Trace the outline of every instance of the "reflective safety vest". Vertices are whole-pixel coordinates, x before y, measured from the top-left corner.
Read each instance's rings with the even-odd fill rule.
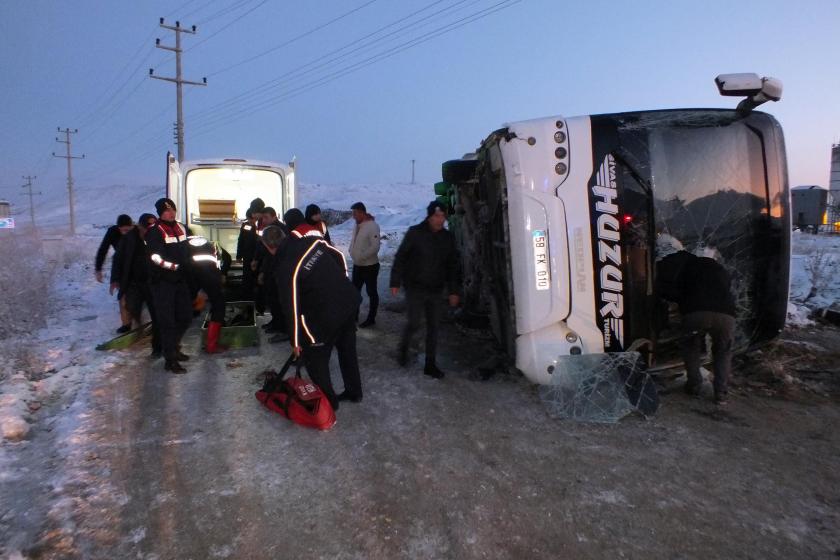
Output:
[[[153,265],[152,270],[161,270],[174,273],[185,263],[185,257],[183,245],[187,238],[186,229],[183,225],[177,222],[167,223],[159,220],[156,225],[148,231],[145,240],[149,248],[150,259]],[[153,272],[153,276],[161,277],[160,275]]]
[[[190,252],[193,263],[201,264],[206,263],[212,263],[216,268],[220,269],[221,265],[217,255],[216,243],[208,241],[205,237],[199,236],[191,236],[187,238]]]

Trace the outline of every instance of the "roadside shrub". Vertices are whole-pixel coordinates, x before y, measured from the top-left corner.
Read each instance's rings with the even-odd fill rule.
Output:
[[[46,326],[47,306],[49,295],[49,281],[53,273],[52,266],[45,261],[38,238],[33,235],[14,234],[0,236],[0,320],[0,341],[13,336],[28,333]]]

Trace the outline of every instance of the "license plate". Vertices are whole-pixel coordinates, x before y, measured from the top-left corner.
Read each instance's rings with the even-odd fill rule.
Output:
[[[550,290],[550,274],[548,262],[548,252],[546,232],[542,230],[533,230],[532,236],[534,252],[535,274],[536,290]]]

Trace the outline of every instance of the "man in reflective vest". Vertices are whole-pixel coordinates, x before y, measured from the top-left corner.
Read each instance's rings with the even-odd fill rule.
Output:
[[[150,259],[150,286],[157,316],[160,326],[162,348],[165,360],[165,369],[173,373],[185,373],[186,369],[178,362],[190,359],[180,351],[180,343],[184,333],[192,320],[192,310],[190,292],[187,276],[190,258],[187,241],[188,230],[185,226],[175,221],[175,203],[167,198],[161,198],[155,204],[159,217],[157,224],[147,232],[146,237]]]
[[[326,241],[332,245],[332,243],[326,222],[323,219],[320,207],[315,204],[309,204],[305,210],[305,215],[306,223],[320,231]]]
[[[188,243],[192,261],[191,266],[192,277],[197,287],[205,292],[210,302],[211,308],[210,319],[207,332],[206,349],[207,353],[218,353],[227,350],[226,346],[219,345],[218,342],[225,315],[225,300],[222,288],[221,264],[217,256],[216,246],[205,238],[200,236],[193,236],[188,238]]]
[[[282,302],[289,324],[292,348],[296,355],[302,355],[310,377],[322,390],[336,409],[340,400],[360,402],[363,396],[356,347],[356,317],[361,296],[348,278],[343,254],[324,240],[320,232],[305,223],[303,215],[298,209],[291,209],[283,217],[292,234],[277,253],[284,236],[280,228],[275,228],[262,240],[267,250],[278,255],[275,278],[283,295]],[[344,386],[344,392],[336,396],[330,377],[329,360],[334,346],[336,350]]]

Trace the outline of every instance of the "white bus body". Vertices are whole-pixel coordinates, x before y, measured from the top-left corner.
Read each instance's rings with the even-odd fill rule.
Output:
[[[701,109],[638,112],[565,118],[558,116],[512,123],[491,134],[475,152],[443,164],[443,182],[435,189],[451,206],[450,224],[461,245],[464,272],[465,312],[486,318],[503,351],[515,359],[515,367],[535,383],[549,383],[554,376],[562,375],[564,364],[581,354],[641,350],[652,368],[673,366],[679,358],[675,311],[656,296],[654,288],[657,243],[676,238],[689,251],[716,257],[731,273],[738,307],[736,344],[742,349],[773,338],[783,326],[787,302],[790,221],[787,176],[782,130],[772,116],[756,112],[745,116],[729,110]]]

